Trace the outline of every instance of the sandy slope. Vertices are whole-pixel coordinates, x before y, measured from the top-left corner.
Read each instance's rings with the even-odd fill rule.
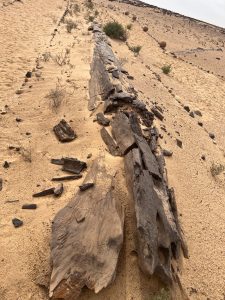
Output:
[[[122,202],[126,208],[126,243],[121,255],[118,273],[115,283],[97,296],[86,290],[80,299],[105,299],[110,300],[153,299],[152,294],[161,288],[156,280],[146,278],[138,271],[136,257],[132,255],[134,248],[132,211],[129,203],[123,175],[122,159],[113,159],[107,154],[99,133],[100,127],[96,124],[87,109],[89,72],[93,46],[92,36],[87,29],[87,7],[77,0],[82,11],[73,16],[79,27],[70,34],[66,32],[65,24],[55,27],[66,6],[66,1],[25,0],[0,8],[0,108],[2,113],[0,117],[1,130],[0,145],[1,164],[6,160],[12,163],[9,169],[0,168],[0,177],[4,179],[0,202],[0,258],[1,262],[0,279],[0,299],[24,299],[48,299],[46,290],[41,288],[37,283],[47,284],[49,271],[49,245],[51,222],[56,212],[68,202],[81,181],[65,183],[65,192],[59,200],[48,197],[36,200],[39,208],[35,211],[21,211],[22,204],[33,202],[32,193],[51,185],[51,177],[62,174],[58,167],[50,164],[50,159],[68,155],[90,162],[101,153],[106,156],[106,161],[114,168],[118,169],[118,190]],[[173,16],[163,15],[160,11],[147,8],[139,8],[116,2],[96,1],[95,7],[100,13],[98,19],[103,23],[109,20],[118,20],[125,25],[131,23],[132,13],[138,17],[130,32],[128,41],[129,45],[142,45],[140,56],[135,57],[125,43],[112,41],[113,49],[126,68],[136,78],[132,83],[139,91],[140,98],[147,103],[156,102],[164,108],[166,132],[161,130],[163,137],[161,143],[162,147],[173,151],[173,157],[167,160],[169,179],[176,192],[180,218],[190,249],[190,259],[183,262],[181,281],[190,299],[224,299],[224,280],[225,258],[223,242],[225,231],[225,206],[224,175],[212,177],[210,169],[213,162],[224,164],[225,131],[224,114],[225,85],[224,80],[224,35],[215,29]],[[68,121],[78,134],[77,140],[68,144],[60,144],[52,132],[52,127],[63,117]],[[61,106],[55,111],[46,95],[58,85],[64,90],[64,96]],[[56,55],[66,51],[69,48],[70,65],[59,66],[55,61]],[[192,110],[201,110],[202,117],[191,118],[183,108],[183,104],[188,104]],[[11,220],[14,216],[24,220],[24,226],[18,229],[13,228]],[[161,67],[165,64],[172,64],[172,73],[168,76],[162,74]],[[157,40],[165,40],[168,45],[165,53],[158,47]],[[24,83],[24,74],[35,67],[32,79]],[[41,59],[41,54],[50,52],[52,58],[46,62]],[[175,138],[181,139],[183,143],[183,150],[176,146]],[[209,137],[208,131],[216,134],[216,144]],[[22,151],[8,150],[9,146],[20,146]],[[149,31],[145,34],[141,27],[147,23]],[[54,28],[58,28],[56,34],[51,42]],[[19,88],[23,91],[20,95],[14,94]],[[204,123],[202,128],[197,123],[200,119]],[[9,200],[19,200],[19,202],[4,203]],[[17,117],[23,119],[20,123],[15,122]],[[129,17],[124,15],[124,11],[130,11]],[[206,162],[201,159],[203,153],[206,157]],[[87,159],[88,153],[92,153],[91,159]],[[199,47],[207,50],[195,50]],[[172,52],[178,57],[173,57]]]

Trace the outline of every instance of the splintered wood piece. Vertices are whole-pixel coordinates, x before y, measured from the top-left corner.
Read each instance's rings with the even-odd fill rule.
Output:
[[[106,144],[111,155],[116,156],[121,156],[121,150],[120,152],[118,145],[117,147],[116,143],[106,129],[103,127],[100,131],[101,136],[105,144]]]
[[[63,165],[64,163],[64,158],[60,158],[62,159],[51,159],[51,163],[54,164],[59,165]]]
[[[131,149],[135,146],[135,141],[133,133],[130,125],[129,120],[125,114],[120,112],[118,113],[117,113],[111,124],[112,128],[112,134],[118,145],[123,155],[124,154],[125,154]]]
[[[97,119],[97,122],[101,125],[105,126],[109,126],[110,122],[110,120],[105,117],[103,113],[99,112],[101,113],[99,113],[96,115]]]
[[[33,197],[41,197],[49,195],[53,195],[54,193],[54,189],[56,188],[53,187],[48,189],[47,189],[37,193],[33,194]]]
[[[160,173],[159,168],[157,161],[148,144],[145,139],[141,136],[135,134],[135,136],[136,142],[141,152],[145,166],[149,171],[151,175],[158,179],[161,179],[162,177]]]
[[[83,185],[79,186],[80,191],[86,191],[88,189],[93,187],[94,185],[94,183],[84,183],[86,184],[81,184]]]
[[[140,136],[142,136],[142,132],[138,119],[137,114],[134,112],[130,112],[129,115],[129,120],[132,131],[136,134]]]
[[[67,176],[57,177],[52,178],[52,181],[61,181],[70,180],[74,180],[82,178],[82,175],[80,174],[76,174],[78,175],[71,175]]]
[[[58,197],[61,196],[62,192],[63,194],[64,188],[62,183],[61,183],[55,188],[54,189],[54,195]]]
[[[180,254],[181,244],[181,238],[176,225],[175,219],[171,211],[169,199],[166,189],[161,181],[154,181],[152,176],[149,171],[144,168],[144,163],[139,149],[132,149],[125,157],[125,172],[129,191],[130,190],[134,203],[136,218],[137,229],[138,259],[141,270],[148,275],[152,275],[154,274],[160,277],[165,284],[169,284],[173,281],[172,261],[178,258]]]
[[[93,164],[86,178],[84,183],[92,182],[96,185],[82,193],[78,192],[76,196],[62,209],[58,212],[53,221],[51,245],[52,271],[50,285],[50,297],[67,300],[72,299],[77,299],[80,294],[83,287],[87,287],[97,293],[110,284],[115,278],[119,253],[121,249],[123,241],[123,230],[124,218],[123,211],[117,197],[114,194],[113,174],[106,167],[102,159],[98,159]]]
[[[79,174],[83,169],[87,168],[87,166],[86,162],[81,161],[75,158],[63,158],[63,166],[62,170],[65,171],[76,174]]]
[[[70,126],[63,118],[59,123],[60,124],[55,125],[53,129],[54,132],[60,142],[69,142],[75,139],[77,136],[73,129]]]

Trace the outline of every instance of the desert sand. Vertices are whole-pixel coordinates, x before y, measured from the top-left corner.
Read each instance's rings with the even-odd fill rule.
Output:
[[[189,249],[189,259],[183,259],[180,268],[180,277],[183,288],[190,299],[205,299],[222,300],[225,296],[225,254],[224,247],[225,225],[225,187],[224,168],[218,175],[212,174],[212,166],[219,165],[225,166],[225,126],[224,122],[225,108],[225,76],[224,31],[220,28],[173,14],[167,14],[159,9],[150,7],[138,7],[125,3],[93,0],[94,8],[90,11],[83,1],[41,0],[6,1],[0,0],[0,122],[1,126],[0,147],[1,162],[0,176],[3,180],[0,203],[0,300],[48,300],[48,287],[51,270],[50,261],[50,251],[51,223],[56,213],[67,204],[77,191],[83,179],[65,182],[65,191],[60,198],[47,197],[32,199],[32,194],[53,185],[51,178],[64,175],[59,167],[50,163],[50,159],[65,156],[73,156],[87,162],[89,168],[94,159],[100,155],[104,155],[107,163],[117,170],[118,193],[121,201],[126,210],[125,225],[125,245],[122,250],[116,281],[97,295],[85,289],[79,299],[135,300],[160,299],[155,298],[163,286],[154,278],[148,278],[139,271],[136,256],[132,255],[134,248],[133,232],[134,225],[129,205],[127,188],[125,182],[122,158],[114,158],[108,153],[99,133],[101,127],[94,121],[95,115],[88,111],[88,85],[93,48],[92,33],[88,31],[89,22],[87,17],[98,11],[97,21],[101,24],[114,20],[124,25],[132,24],[127,43],[121,41],[111,40],[112,48],[124,67],[134,78],[132,83],[138,91],[141,100],[150,106],[155,102],[164,109],[164,120],[155,122],[161,133],[160,146],[173,152],[173,156],[166,159],[169,182],[175,190],[180,220]],[[61,144],[56,138],[52,129],[63,117],[77,133],[78,138],[71,143]],[[68,33],[64,22],[60,22],[69,2],[77,3],[79,8],[70,18],[77,24],[77,28]],[[50,91],[58,88],[63,92],[59,107],[55,107],[48,96]],[[20,209],[24,203],[37,203],[37,209],[30,211]],[[23,220],[24,224],[19,228],[14,228],[11,221],[15,217]],[[142,46],[138,56],[129,50],[128,46]],[[160,68],[165,65],[171,65],[172,71],[166,76]],[[201,115],[190,116],[183,106],[189,106],[191,111],[200,111]],[[66,57],[67,61],[60,66],[56,57]],[[166,41],[167,46],[164,51],[157,44],[161,41]],[[176,143],[177,138],[183,142],[183,148],[179,148]],[[32,77],[25,80],[25,76],[28,71],[32,71]],[[2,167],[5,161],[9,162],[9,168]],[[148,32],[143,32],[143,26],[148,26]],[[214,133],[215,139],[210,138],[209,133]],[[137,17],[137,21],[132,21],[133,14]]]

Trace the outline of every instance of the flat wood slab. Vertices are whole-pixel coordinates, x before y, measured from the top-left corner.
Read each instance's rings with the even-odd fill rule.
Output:
[[[132,131],[128,117],[123,113],[122,112],[118,112],[115,117],[111,123],[112,129],[112,134],[118,145],[123,155],[124,154],[125,154],[134,147],[136,142],[134,136],[133,131]]]
[[[75,197],[70,201],[66,207],[59,211],[53,221],[51,247],[51,257],[53,266],[50,285],[50,296],[54,299],[71,299],[75,300],[80,295],[82,288],[86,286],[97,293],[112,283],[115,277],[118,258],[123,242],[123,233],[124,215],[120,204],[114,194],[113,174],[105,166],[103,159],[97,159],[93,164],[83,184],[93,182],[94,186],[84,191],[79,191]]]

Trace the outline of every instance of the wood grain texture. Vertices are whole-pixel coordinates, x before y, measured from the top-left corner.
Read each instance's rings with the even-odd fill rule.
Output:
[[[92,188],[82,192],[79,191],[75,197],[56,215],[53,222],[51,246],[51,255],[53,266],[50,285],[50,297],[62,299],[77,299],[83,287],[86,286],[97,293],[111,283],[115,277],[118,258],[123,241],[123,231],[124,215],[120,204],[114,194],[113,173],[109,172],[104,163],[103,159],[98,159],[93,164],[88,174],[85,179],[84,183],[93,182],[94,186]]]

